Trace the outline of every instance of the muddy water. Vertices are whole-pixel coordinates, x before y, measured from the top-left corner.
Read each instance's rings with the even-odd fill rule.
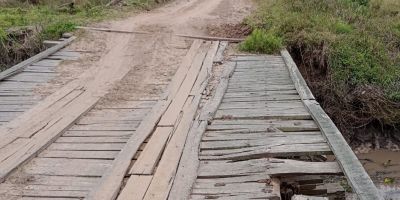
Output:
[[[400,200],[400,152],[395,152],[387,150],[374,150],[367,153],[361,153],[357,154],[358,157],[366,170],[371,177],[374,182],[387,200]]]

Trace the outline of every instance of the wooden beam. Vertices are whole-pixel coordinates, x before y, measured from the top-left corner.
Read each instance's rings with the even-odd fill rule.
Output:
[[[47,57],[61,49],[70,44],[74,39],[75,41],[76,37],[72,37],[68,39],[63,41],[48,49],[16,65],[7,69],[0,73],[0,81],[5,79],[20,72],[21,71],[26,67],[31,64]]]
[[[315,100],[306,100],[303,102],[320,128],[322,133],[334,154],[347,179],[353,190],[357,195],[360,200],[383,200],[383,198],[377,189],[369,176],[366,172],[362,165],[346,141],[341,133],[337,128],[330,118]]]
[[[234,43],[238,43],[243,41],[246,39],[240,38],[234,38],[218,37],[206,36],[196,35],[178,34],[174,34],[174,36],[187,38],[192,39],[204,40],[211,41],[226,41]],[[131,34],[158,34],[160,33],[141,31],[129,31],[112,29],[102,28],[88,27],[78,26],[75,28],[82,29],[91,30],[95,31],[110,32],[120,33]],[[168,33],[163,33],[166,34]]]
[[[315,100],[315,98],[310,90],[307,85],[306,82],[302,76],[295,63],[287,50],[283,50],[282,49],[281,54],[284,60],[289,71],[290,76],[293,81],[298,92],[302,100]]]

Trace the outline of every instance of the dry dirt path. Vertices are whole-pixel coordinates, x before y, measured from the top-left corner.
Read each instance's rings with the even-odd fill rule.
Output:
[[[164,91],[192,45],[193,41],[172,36],[174,33],[202,35],[206,34],[207,26],[222,23],[237,23],[250,12],[251,0],[177,0],[151,12],[139,14],[126,19],[98,24],[98,26],[115,29],[149,31],[163,33],[151,35],[141,35],[110,33],[88,33],[78,42],[72,45],[71,49],[80,52],[91,52],[91,54],[79,62],[67,63],[61,68],[58,80],[38,90],[40,94],[48,94],[48,97],[31,109],[1,128],[0,135],[0,178],[4,181],[0,186],[0,199],[79,199],[87,197],[97,186],[103,176],[109,172],[124,146],[140,127],[141,122],[161,98]],[[202,49],[203,54],[216,44],[204,43]]]

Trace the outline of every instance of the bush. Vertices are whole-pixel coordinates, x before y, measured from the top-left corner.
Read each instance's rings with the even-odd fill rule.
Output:
[[[249,37],[240,45],[240,49],[244,51],[254,52],[259,53],[264,53],[271,54],[279,52],[280,51],[283,45],[283,39],[271,33],[269,33],[260,29],[255,29]]]
[[[258,38],[262,38],[269,33],[279,33],[279,41],[287,46],[317,99],[346,136],[352,137],[355,133],[362,132],[363,128],[373,126],[375,130],[380,130],[384,131],[389,127],[400,133],[396,128],[400,125],[400,1],[394,0],[258,0],[260,7],[256,13],[247,20],[253,29],[260,29],[264,31],[264,36],[251,35],[242,46],[244,50],[252,51],[256,50],[268,53],[272,51],[262,49]]]

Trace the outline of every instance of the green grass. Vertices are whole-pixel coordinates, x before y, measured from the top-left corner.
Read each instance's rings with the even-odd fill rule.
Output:
[[[382,125],[389,125],[394,128],[400,124],[400,1],[396,0],[257,0],[259,7],[258,11],[245,21],[257,31],[255,35],[275,37],[290,50],[308,81],[311,88],[328,111],[332,108],[331,115],[336,112],[335,107],[346,110],[349,119],[357,119],[355,123],[347,122],[352,127],[365,127],[377,121]],[[252,35],[242,44],[242,49],[252,52],[258,52],[271,53],[271,43],[263,41],[275,39],[257,39],[261,37]],[[382,94],[384,101],[379,105],[364,96],[356,96],[365,88],[373,88],[373,90]],[[367,108],[373,111],[368,113],[363,111]],[[358,123],[358,119],[365,123]]]
[[[12,65],[40,51],[44,47],[38,44],[28,46],[25,44],[33,42],[40,43],[44,40],[54,40],[59,38],[64,33],[74,31],[76,26],[108,19],[123,16],[131,11],[145,8],[146,10],[155,4],[153,0],[126,0],[126,6],[106,7],[109,0],[76,0],[74,7],[66,6],[59,6],[70,1],[56,0],[41,0],[39,4],[35,5],[30,4],[24,1],[14,0],[9,0],[4,2],[0,2],[0,52],[3,56],[0,60],[0,68],[3,69]],[[9,34],[9,30],[21,27],[28,27],[34,27],[37,33],[31,35],[27,38],[22,39]]]
[[[283,42],[282,38],[272,33],[266,32],[262,30],[258,29],[257,29],[252,32],[252,33],[240,46],[241,51],[260,52],[271,54],[279,52],[283,46]]]

